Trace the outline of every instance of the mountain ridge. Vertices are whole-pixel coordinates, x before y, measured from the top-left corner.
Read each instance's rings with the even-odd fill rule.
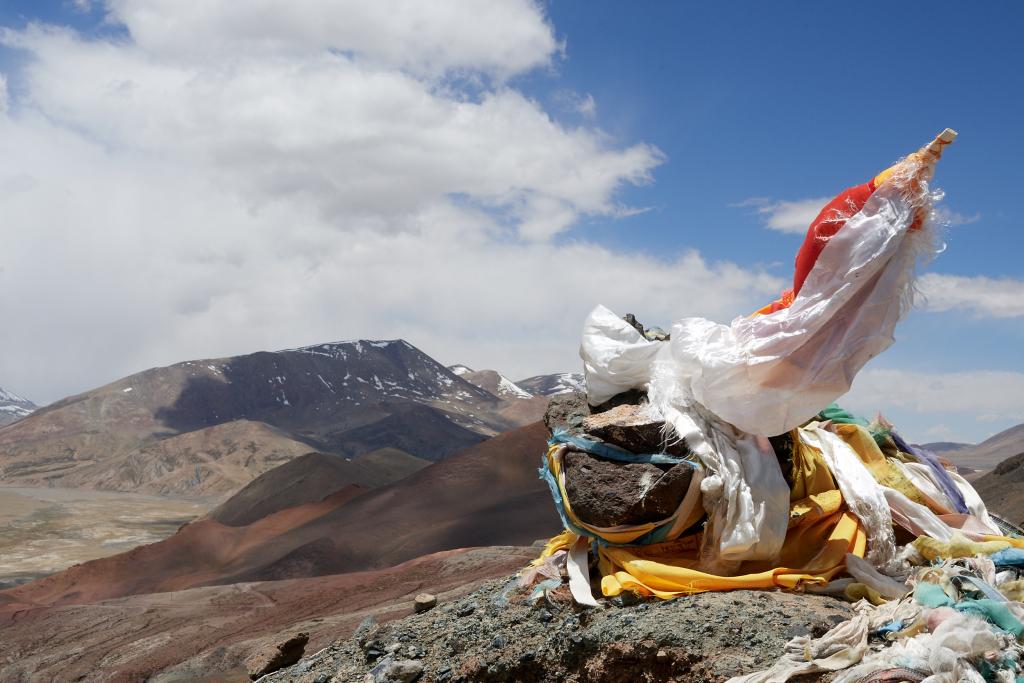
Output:
[[[314,450],[353,458],[383,448],[396,448],[418,457],[439,459],[499,433],[537,419],[544,406],[519,398],[500,398],[463,379],[405,340],[350,340],[225,358],[192,360],[146,370],[53,403],[0,430],[0,483],[30,486],[64,486],[126,490],[187,496],[227,496],[260,474],[289,459]],[[173,438],[181,447],[168,451]]]
[[[37,410],[38,406],[31,401],[0,387],[0,427],[10,424],[26,417]]]

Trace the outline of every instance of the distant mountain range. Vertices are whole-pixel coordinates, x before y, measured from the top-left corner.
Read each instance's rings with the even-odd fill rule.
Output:
[[[465,365],[457,364],[448,367],[452,372],[496,395],[507,397],[529,398],[538,396],[545,397],[576,391],[585,391],[585,381],[582,373],[559,373],[535,376],[515,382],[492,370],[475,371]]]
[[[97,488],[224,499],[267,470],[311,451],[354,458],[385,449],[424,461],[436,461],[497,434],[540,419],[552,388],[560,387],[561,375],[531,378],[535,391],[526,390],[494,371],[469,371],[464,378],[403,340],[378,341],[356,340],[226,358],[190,361],[138,373],[99,388],[58,401],[0,429],[0,484]]]
[[[577,391],[585,393],[585,385],[584,376],[580,373],[557,373],[546,375],[538,375],[516,382],[517,386],[535,395],[550,396]]]
[[[1019,424],[996,434],[982,442],[974,445],[945,442],[924,445],[925,447],[939,454],[961,468],[972,470],[991,470],[1004,461],[1024,452],[1024,424]]]
[[[37,409],[36,405],[30,401],[19,396],[0,387],[0,427],[10,424],[27,416]]]

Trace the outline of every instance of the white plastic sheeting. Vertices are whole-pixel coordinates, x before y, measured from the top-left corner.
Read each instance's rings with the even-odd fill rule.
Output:
[[[702,559],[707,570],[727,571],[732,563],[753,559],[776,560],[785,540],[789,516],[789,489],[770,444],[764,439],[740,432],[728,424],[695,410],[685,413],[670,407],[666,410],[665,419],[682,438],[707,469],[701,485],[702,501],[709,518],[704,531]]]
[[[850,217],[843,228],[826,244],[791,306],[771,314],[737,318],[728,326],[700,318],[685,318],[672,325],[670,342],[649,342],[627,324],[613,323],[614,313],[599,305],[585,322],[581,351],[585,366],[589,400],[594,406],[627,389],[648,387],[652,379],[652,361],[667,363],[687,398],[743,431],[766,436],[780,434],[799,426],[848,390],[862,365],[892,344],[894,327],[912,302],[915,263],[930,239],[923,231],[908,232],[916,210],[893,182],[884,183],[869,199],[861,211]]]

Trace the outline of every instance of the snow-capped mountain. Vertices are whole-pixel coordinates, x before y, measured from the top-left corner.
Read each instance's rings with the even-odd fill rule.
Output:
[[[471,383],[502,399],[530,399],[535,396],[495,370],[485,370],[475,371],[464,365],[458,364],[447,367],[450,371]]]
[[[37,407],[34,403],[0,387],[0,426],[7,425],[23,418],[35,411]]]
[[[466,375],[474,372],[472,369],[465,365],[459,364],[448,366],[449,370],[458,376],[463,377]]]
[[[91,391],[58,402],[0,431],[0,482],[180,492],[186,485],[203,492],[210,477],[228,476],[229,482],[245,483],[269,467],[311,450],[354,458],[381,448],[395,448],[420,458],[438,460],[500,432],[538,419],[543,407],[520,407],[525,392],[497,381],[498,396],[456,374],[404,340],[355,340],[226,358],[190,361],[144,371]]]
[[[586,392],[584,376],[580,373],[555,373],[557,374],[539,375],[515,382],[515,384],[522,389],[536,396],[550,396],[572,392]]]

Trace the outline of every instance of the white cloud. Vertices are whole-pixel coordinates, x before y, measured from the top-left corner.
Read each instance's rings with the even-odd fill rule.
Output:
[[[571,90],[561,90],[556,92],[554,97],[555,103],[565,111],[574,113],[588,119],[592,119],[596,118],[597,112],[597,105],[593,96],[589,93],[584,95]]]
[[[766,227],[782,232],[800,234],[806,233],[810,225],[830,199],[825,197],[796,200],[774,200],[764,197],[754,197],[732,205],[736,207],[755,207],[758,213],[763,217]]]
[[[943,206],[935,208],[934,215],[934,219],[941,224],[952,226],[956,226],[972,224],[978,222],[982,217],[980,212],[968,215],[953,211]]]
[[[25,88],[0,121],[0,204],[5,249],[0,254],[0,385],[21,386],[35,400],[47,401],[152,365],[354,337],[405,338],[444,361],[497,367],[512,376],[577,367],[578,327],[590,306],[600,302],[662,326],[685,313],[728,319],[758,307],[783,285],[777,278],[726,263],[707,263],[695,252],[661,260],[588,243],[583,235],[561,245],[550,240],[588,216],[628,216],[615,194],[623,185],[648,182],[662,155],[649,144],[619,144],[594,127],[565,127],[522,93],[492,78],[545,66],[557,52],[549,24],[534,3],[509,1],[462,15],[417,19],[431,3],[389,4],[391,16],[376,4],[292,2],[271,16],[265,3],[204,3],[204,12],[183,11],[183,3],[117,0],[111,12],[131,30],[131,39],[87,40],[65,30],[35,27],[0,36],[30,57],[18,78]]]
[[[1011,371],[918,372],[893,369],[877,369],[867,368],[858,375],[850,392],[839,400],[841,404],[859,414],[873,416],[878,410],[889,416],[904,415],[910,424],[906,426],[900,419],[894,420],[897,428],[907,433],[927,434],[936,427],[930,421],[936,414],[945,416],[940,433],[930,432],[944,440],[975,442],[986,438],[999,429],[1024,421],[1024,373]],[[956,430],[944,427],[952,421]],[[914,415],[925,416],[925,420],[915,419]]]
[[[532,0],[503,0],[483,3],[472,0],[448,0],[442,3],[402,0],[363,2],[359,0],[246,0],[108,0],[112,20],[126,25],[136,46],[162,59],[210,64],[211,60],[247,56],[319,54],[326,50],[354,54],[365,61],[427,75],[437,75],[450,70],[464,70],[506,77],[548,64],[561,48],[540,6]]]
[[[922,276],[919,281],[919,287],[923,295],[922,304],[926,310],[938,312],[957,310],[969,312],[978,317],[1006,318],[1024,316],[1024,281],[1008,278],[990,278],[982,276],[959,276],[931,273]]]
[[[576,103],[576,111],[587,118],[595,118],[597,113],[596,103],[592,95],[588,94]]]

